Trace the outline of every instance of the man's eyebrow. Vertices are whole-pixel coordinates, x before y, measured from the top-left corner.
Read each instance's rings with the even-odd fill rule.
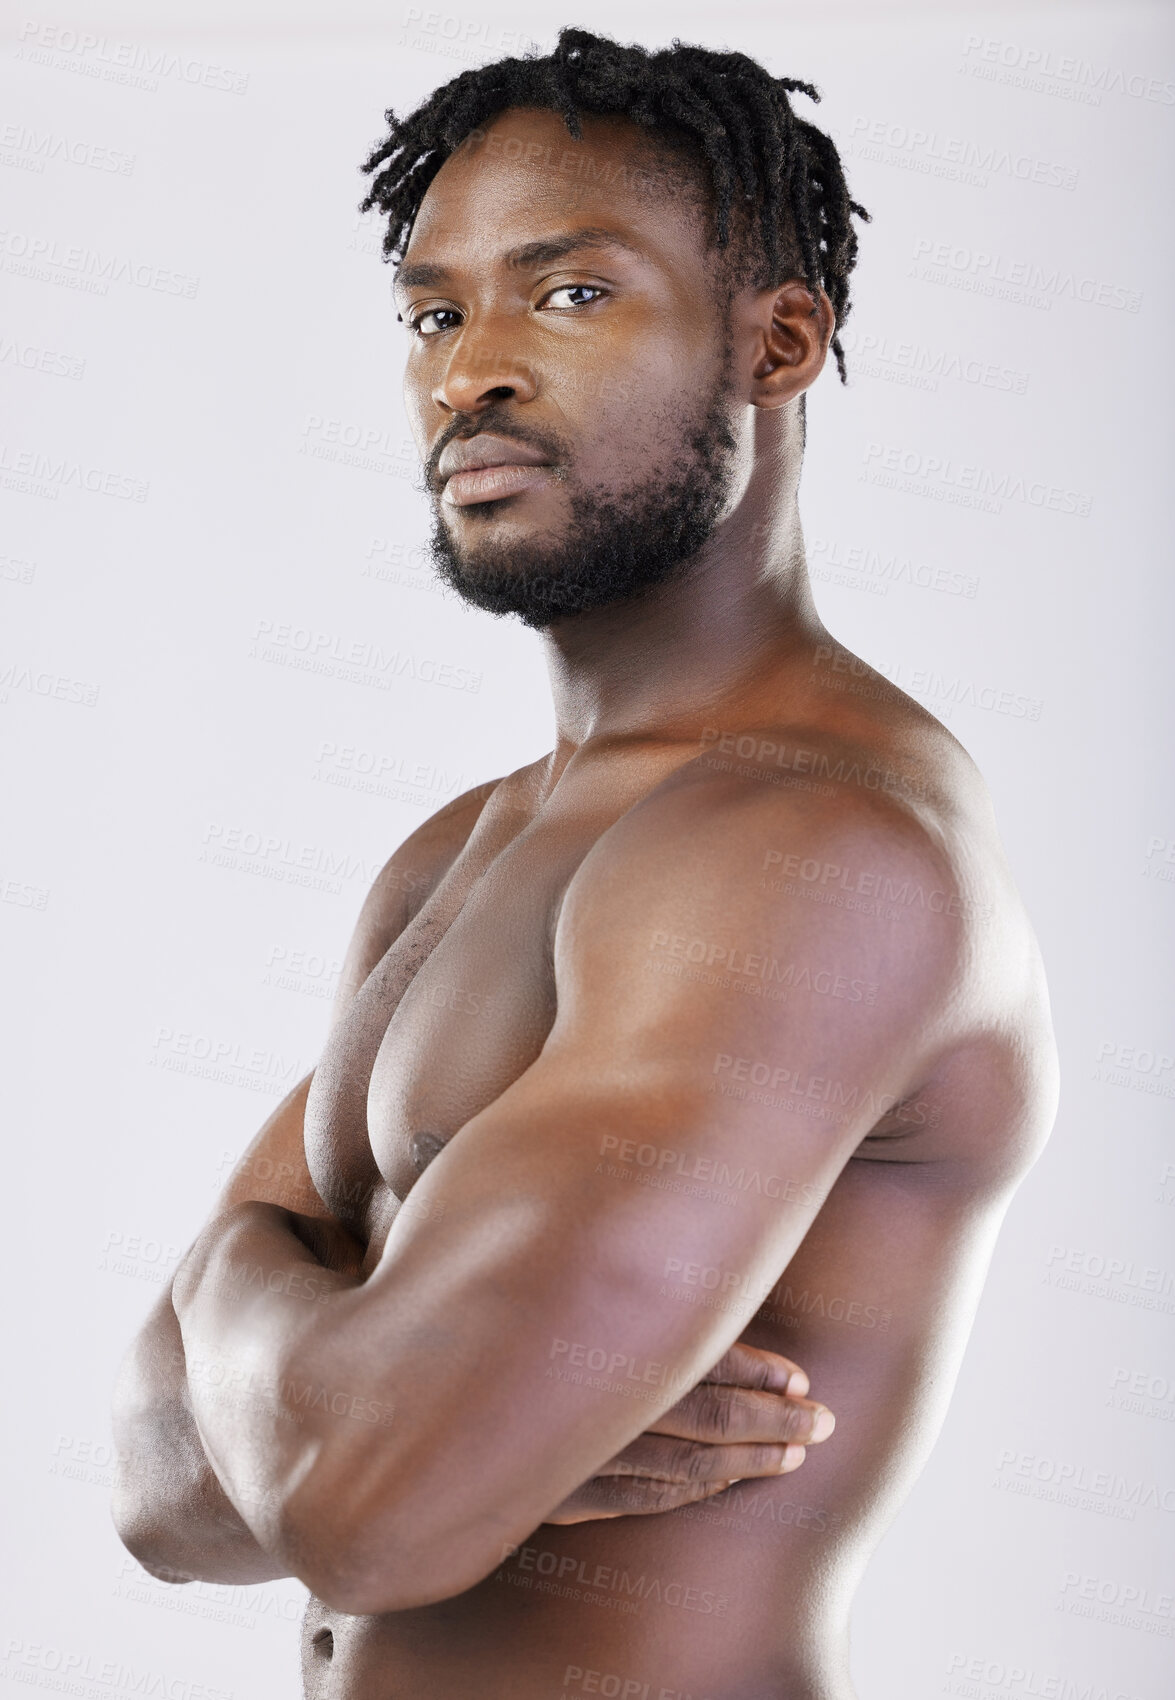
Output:
[[[550,263],[582,248],[611,248],[620,250],[641,258],[647,257],[642,250],[607,228],[587,227],[542,239],[516,247],[502,256],[502,262],[511,269],[525,269],[535,265]]]
[[[510,269],[521,270],[553,262],[581,249],[594,248],[608,248],[623,251],[642,259],[647,258],[646,254],[616,233],[605,228],[587,227],[519,245],[500,256],[500,263]],[[439,287],[448,281],[450,274],[444,266],[424,261],[400,265],[393,284],[393,293],[411,287]]]

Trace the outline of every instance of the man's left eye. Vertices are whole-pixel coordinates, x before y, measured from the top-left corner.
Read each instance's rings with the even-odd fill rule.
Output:
[[[604,290],[596,286],[580,285],[565,285],[557,288],[544,297],[543,305],[552,304],[559,308],[580,306],[590,304],[584,297],[597,298],[605,294]],[[560,302],[559,298],[579,297],[582,299],[566,299]]]

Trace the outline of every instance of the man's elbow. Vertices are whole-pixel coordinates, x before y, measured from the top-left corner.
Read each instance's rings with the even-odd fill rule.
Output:
[[[124,1547],[143,1569],[158,1581],[177,1585],[193,1581],[249,1585],[287,1575],[257,1541],[225,1499],[209,1470],[203,1478],[186,1475],[180,1468],[167,1472],[119,1459],[111,1503],[112,1522]]]
[[[464,1593],[489,1576],[512,1548],[477,1539],[469,1528],[446,1533],[422,1527],[406,1512],[347,1503],[345,1496],[321,1494],[303,1489],[290,1494],[283,1515],[280,1545],[294,1574],[328,1607],[353,1616],[373,1616],[431,1605]]]
[[[140,1484],[129,1478],[124,1468],[119,1470],[111,1500],[111,1514],[116,1532],[125,1549],[148,1574],[163,1582],[181,1584],[197,1579],[192,1572],[175,1565],[175,1530]]]

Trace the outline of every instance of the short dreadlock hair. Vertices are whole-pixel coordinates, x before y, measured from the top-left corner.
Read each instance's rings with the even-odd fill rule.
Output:
[[[813,293],[822,286],[835,310],[838,332],[831,344],[842,383],[847,375],[839,331],[850,311],[849,280],[859,248],[851,216],[868,221],[867,210],[850,198],[837,148],[829,136],[794,113],[789,96],[797,91],[818,102],[819,92],[811,83],[772,76],[761,64],[741,52],[712,50],[674,40],[670,48],[655,52],[566,26],[550,55],[505,58],[459,74],[403,119],[387,110],[388,135],[372,149],[361,169],[373,178],[359,211],[380,210],[388,219],[382,255],[397,264],[403,257],[424,194],[445,161],[465,139],[507,108],[530,107],[557,112],[575,141],[583,140],[578,114],[623,115],[649,131],[651,141],[704,167],[715,200],[717,248],[728,249],[736,193],[759,214],[751,266],[739,280],[764,288],[799,275]]]

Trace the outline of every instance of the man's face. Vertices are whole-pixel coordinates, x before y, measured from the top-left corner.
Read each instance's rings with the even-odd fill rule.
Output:
[[[586,117],[578,144],[554,113],[513,108],[447,159],[424,198],[396,283],[397,304],[411,340],[405,380],[406,405],[435,509],[433,555],[441,575],[469,601],[535,626],[627,598],[680,572],[726,512],[737,474],[739,417],[747,411],[732,382],[732,356],[698,201],[685,180],[663,169],[627,119]]]

